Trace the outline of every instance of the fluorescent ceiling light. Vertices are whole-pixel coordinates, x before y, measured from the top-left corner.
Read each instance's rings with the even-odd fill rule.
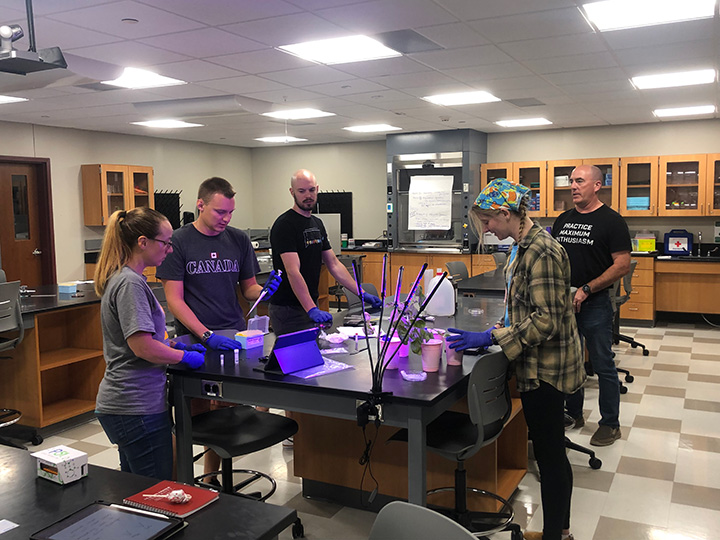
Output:
[[[272,136],[268,137],[255,138],[254,140],[267,143],[283,143],[298,142],[307,141],[307,139],[302,138],[298,138],[291,136]]]
[[[173,129],[179,128],[198,127],[202,127],[202,124],[190,123],[184,121],[171,119],[162,119],[160,120],[156,120],[137,122],[132,122],[133,125],[137,125],[154,128]]]
[[[153,72],[137,68],[126,67],[119,78],[108,81],[104,81],[101,83],[110,85],[133,89],[149,88],[187,84],[185,81],[162,76]]]
[[[699,115],[708,114],[713,114],[716,110],[714,105],[701,105],[703,106],[698,106],[675,108],[657,109],[652,112],[657,117],[661,118],[666,117]]]
[[[263,113],[262,115],[274,118],[290,120],[297,120],[333,116],[336,114],[332,113],[310,108],[302,108],[300,109],[296,109]]]
[[[706,84],[713,83],[716,78],[716,73],[714,69],[705,69],[692,71],[639,76],[634,77],[630,80],[634,86],[639,89],[647,89],[664,88]]]
[[[446,94],[441,94],[423,97],[422,99],[436,104],[449,106],[458,105],[473,104],[502,101],[499,98],[485,91],[471,91],[469,92],[465,92]]]
[[[10,96],[0,95],[0,104],[4,104],[28,101],[28,99],[26,98]]]
[[[609,31],[627,28],[631,28],[706,18],[713,18],[716,0],[607,0],[582,5],[588,19],[601,31]]]
[[[362,35],[330,39],[280,46],[278,49],[304,59],[330,65],[371,60],[401,56],[401,53],[387,47],[375,39]]]
[[[494,123],[503,127],[525,127],[530,126],[551,125],[552,122],[544,118],[532,118],[528,119],[502,120]]]
[[[393,126],[386,124],[375,124],[371,125],[365,125],[351,126],[345,127],[342,129],[350,131],[363,133],[382,132],[401,130],[402,128]]]

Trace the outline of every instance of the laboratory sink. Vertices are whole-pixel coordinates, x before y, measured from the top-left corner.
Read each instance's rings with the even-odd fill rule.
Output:
[[[720,256],[678,256],[672,258],[675,260],[687,261],[706,262],[720,262]]]

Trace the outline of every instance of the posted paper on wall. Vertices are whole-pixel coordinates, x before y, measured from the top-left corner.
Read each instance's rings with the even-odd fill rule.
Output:
[[[453,176],[412,176],[410,180],[408,214],[408,230],[446,230],[451,228],[452,200],[452,192]]]

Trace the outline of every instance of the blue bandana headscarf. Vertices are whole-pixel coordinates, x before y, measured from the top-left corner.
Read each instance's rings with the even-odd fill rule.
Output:
[[[482,209],[498,209],[505,207],[515,211],[519,209],[521,201],[530,190],[528,187],[513,183],[504,178],[500,178],[492,181],[482,190],[476,199],[474,205]]]

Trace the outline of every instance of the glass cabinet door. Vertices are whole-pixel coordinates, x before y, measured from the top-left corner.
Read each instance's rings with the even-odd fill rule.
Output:
[[[521,162],[513,164],[513,181],[530,188],[530,199],[528,215],[531,217],[547,217],[547,211],[546,197],[547,189],[547,164],[543,161],[537,162]]]
[[[720,154],[709,154],[707,160],[706,193],[705,199],[706,201],[706,210],[705,215],[712,216],[720,215]]]
[[[131,188],[132,192],[131,195],[132,205],[127,209],[138,207],[145,207],[154,208],[153,193],[153,169],[150,167],[141,167],[131,166],[129,172],[129,176],[132,183]]]
[[[703,155],[683,155],[679,156],[660,156],[658,207],[658,215],[665,216],[698,216],[702,215],[705,194],[704,190],[705,186],[707,158]]]
[[[585,159],[582,161],[583,165],[593,165],[599,168],[602,173],[602,185],[598,195],[599,198],[604,204],[617,211],[619,206],[619,191],[618,187],[620,182],[619,173],[620,170],[618,158],[598,158],[596,159]]]
[[[512,177],[513,167],[513,163],[489,163],[481,165],[481,189],[485,187],[490,181],[500,178],[504,178],[510,181],[515,181]]]
[[[115,168],[111,166],[102,169],[103,183],[105,187],[107,210],[105,213],[106,219],[116,211],[125,209],[126,205],[125,201],[126,197],[126,183],[125,185],[126,172],[124,167]]]
[[[621,163],[619,203],[619,212],[624,216],[652,216],[657,215],[658,169],[659,156],[654,156],[642,157],[621,158]]]
[[[574,207],[571,191],[570,182],[570,175],[575,167],[582,164],[582,160],[571,160],[567,161],[548,161],[547,180],[547,215],[553,217],[559,216],[561,213]]]

